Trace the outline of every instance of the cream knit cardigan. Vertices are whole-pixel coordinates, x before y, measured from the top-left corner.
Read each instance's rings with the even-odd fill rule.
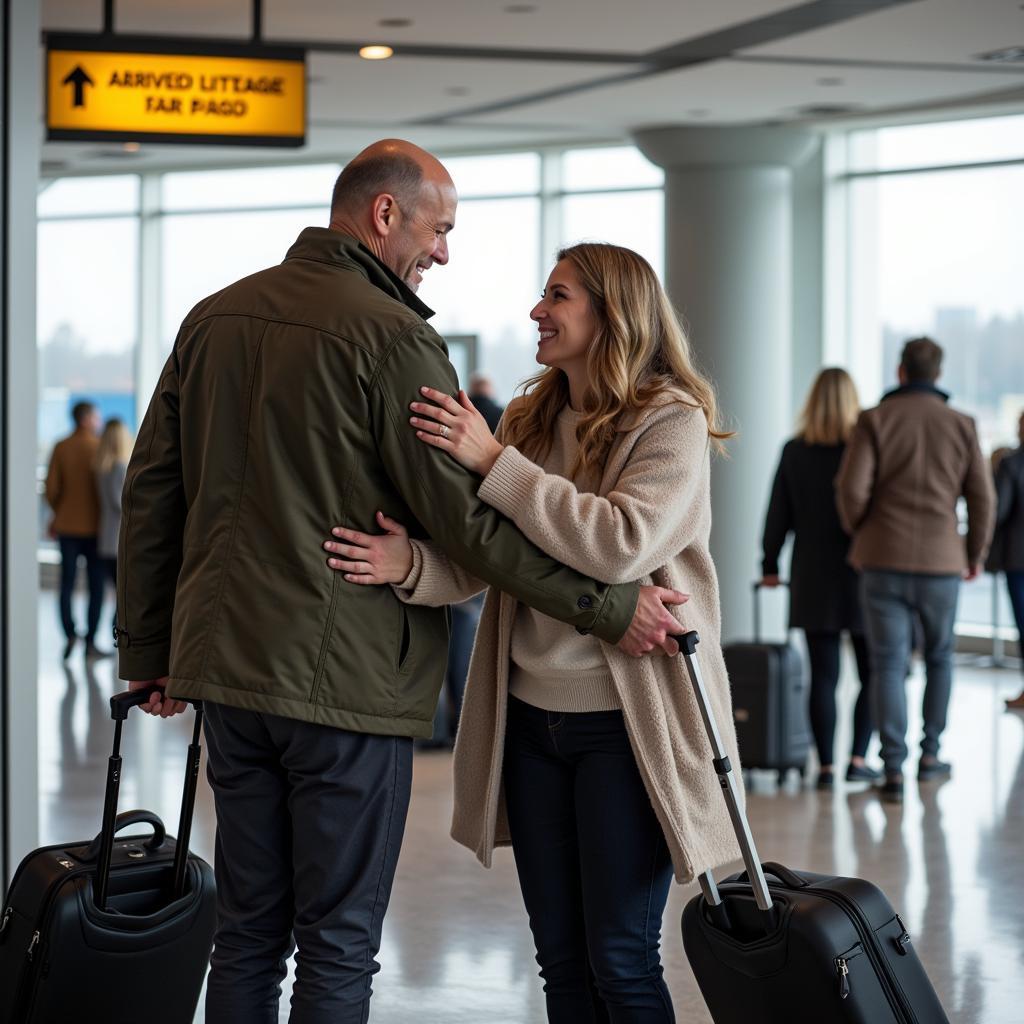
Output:
[[[667,394],[618,429],[596,494],[580,493],[570,481],[545,471],[508,446],[478,488],[479,497],[515,522],[522,533],[548,554],[584,574],[609,584],[638,580],[690,594],[690,601],[675,610],[684,628],[699,631],[698,657],[720,730],[738,779],[740,775],[728,680],[720,644],[720,614],[717,576],[708,548],[711,523],[709,437],[705,417],[686,394]],[[741,856],[712,763],[712,755],[682,658],[657,656],[635,659],[602,642],[638,766],[670,851],[679,883]],[[502,783],[511,633],[517,602],[505,593],[489,588],[477,633],[454,754],[454,810],[451,834],[489,868],[494,847],[510,844]],[[414,569],[398,595],[410,603],[435,606],[460,601],[484,588],[430,543],[414,541]]]

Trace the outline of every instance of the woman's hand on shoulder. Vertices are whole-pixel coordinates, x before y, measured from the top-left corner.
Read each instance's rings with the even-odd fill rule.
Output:
[[[327,563],[333,570],[343,573],[346,582],[367,585],[399,584],[408,577],[413,565],[413,553],[406,529],[399,523],[378,511],[376,517],[378,524],[385,532],[376,536],[340,527],[332,528],[333,540],[324,542],[323,548],[331,554]]]
[[[444,450],[470,471],[485,477],[504,448],[494,437],[484,419],[463,390],[459,390],[458,401],[432,388],[422,387],[421,392],[432,404],[425,402],[413,402],[410,407],[415,414],[410,420],[418,438],[425,443]]]

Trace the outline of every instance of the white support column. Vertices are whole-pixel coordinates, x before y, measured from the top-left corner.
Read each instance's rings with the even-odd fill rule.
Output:
[[[687,322],[696,357],[716,384],[723,414],[740,432],[729,446],[732,457],[712,462],[713,525],[710,545],[720,579],[724,639],[749,637],[752,630],[750,583],[760,572],[760,537],[769,488],[782,441],[791,431],[791,370],[793,339],[793,168],[812,153],[819,141],[810,133],[779,128],[671,127],[636,130],[633,135],[642,153],[666,170],[665,195],[666,286]]]
[[[0,330],[5,359],[3,414],[6,521],[4,579],[6,616],[3,623],[6,703],[3,709],[6,761],[1,771],[6,813],[5,858],[8,875],[12,874],[22,856],[38,844],[37,647],[38,566],[37,561],[36,431],[38,393],[36,331],[36,201],[40,155],[41,95],[40,22],[38,4],[4,0],[9,36],[0,42],[3,68],[3,167],[0,171],[3,205],[5,251],[0,258],[0,272],[4,273],[4,321]],[[4,889],[9,878],[0,879]]]
[[[139,257],[138,266],[138,317],[137,340],[134,363],[134,373],[137,419],[141,419],[155,387],[169,347],[161,335],[162,313],[162,257],[161,176],[153,173],[142,175],[140,193]]]

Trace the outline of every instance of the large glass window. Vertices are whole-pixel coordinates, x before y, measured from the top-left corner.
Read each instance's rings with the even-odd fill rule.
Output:
[[[1016,445],[1017,421],[1024,408],[1024,302],[1018,241],[1024,231],[1024,116],[853,132],[847,139],[848,170],[840,187],[840,199],[847,204],[847,283],[844,296],[848,355],[865,405],[874,404],[885,390],[895,386],[900,350],[908,337],[931,335],[946,350],[940,386],[951,393],[953,404],[975,417],[983,452]],[[962,590],[960,620],[988,626],[992,620],[991,585],[974,584]],[[1009,622],[1008,610],[1001,609],[1001,622]]]

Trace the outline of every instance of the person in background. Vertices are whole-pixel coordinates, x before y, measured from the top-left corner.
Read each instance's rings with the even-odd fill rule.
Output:
[[[481,618],[455,751],[453,836],[489,867],[495,845],[511,845],[541,969],[549,1024],[653,1024],[675,1020],[660,961],[660,931],[673,874],[680,882],[737,856],[738,850],[682,657],[636,659],[533,610],[492,585]],[[507,409],[496,438],[462,391],[457,400],[430,388],[412,408],[416,436],[476,474],[477,494],[547,552],[603,579],[649,581],[690,592],[681,614],[686,628],[698,631],[705,684],[730,756],[737,757],[728,681],[721,649],[718,583],[708,548],[711,524],[710,463],[729,435],[718,426],[713,387],[692,365],[688,342],[655,273],[640,255],[618,246],[590,243],[564,249],[531,316],[538,326],[538,362],[547,367]],[[385,536],[336,529],[331,562],[352,583],[389,583],[412,605],[440,606],[485,588],[483,582],[458,569],[436,545],[411,539],[397,521],[385,519]]]
[[[956,609],[961,579],[972,580],[979,575],[992,532],[994,493],[990,470],[981,453],[973,419],[947,406],[949,395],[936,387],[944,351],[932,340],[923,336],[905,343],[898,371],[899,387],[885,395],[878,406],[862,413],[848,443],[835,484],[840,521],[853,538],[849,562],[862,573],[861,586],[871,665],[871,687],[885,773],[882,798],[894,802],[903,801],[903,764],[907,756],[907,705],[905,681],[911,651],[914,614],[921,620],[926,679],[923,703],[924,732],[918,769],[919,782],[949,777],[952,766],[938,758],[940,739],[946,723],[951,690]],[[967,538],[958,533],[957,502],[962,495],[967,500]]]
[[[105,425],[100,440],[95,460],[95,470],[100,509],[97,552],[105,577],[116,588],[117,549],[121,518],[121,498],[127,467],[132,451],[132,437],[124,423],[119,417],[112,417]],[[116,599],[114,622],[116,627]]]
[[[843,630],[850,634],[861,686],[854,709],[852,752],[846,775],[847,781],[876,781],[880,774],[866,764],[865,758],[873,730],[870,702],[870,669],[858,591],[859,576],[847,562],[850,539],[841,526],[835,502],[834,481],[848,440],[860,410],[854,382],[842,368],[827,368],[818,374],[805,402],[796,436],[785,444],[774,481],[763,533],[762,585],[773,588],[780,584],[778,559],[788,534],[794,534],[790,576],[789,627],[804,629],[811,666],[810,718],[819,760],[818,788],[831,788],[834,781],[834,739],[836,723],[836,690],[840,675],[840,641]]]
[[[496,390],[492,379],[485,373],[481,371],[476,371],[469,378],[468,397],[478,411],[483,417],[492,433],[496,431],[504,409],[496,399]]]
[[[85,559],[89,594],[85,639],[87,657],[102,657],[106,654],[95,646],[95,638],[101,615],[104,587],[104,575],[97,551],[100,509],[97,485],[93,467],[99,443],[100,415],[95,405],[87,400],[74,404],[71,413],[76,428],[71,435],[57,443],[51,456],[45,487],[46,499],[54,513],[49,531],[58,541],[61,557],[59,609],[66,641],[62,656],[65,660],[71,655],[78,638],[72,610],[72,598],[79,558]]]
[[[995,536],[993,542],[994,564],[989,565],[990,571],[1004,571],[1018,637],[1018,645],[1024,655],[1024,412],[1018,422],[1019,447],[1011,450],[999,460],[995,476],[997,502]],[[1024,687],[1018,695],[1006,700],[1007,709],[1024,711]]]

